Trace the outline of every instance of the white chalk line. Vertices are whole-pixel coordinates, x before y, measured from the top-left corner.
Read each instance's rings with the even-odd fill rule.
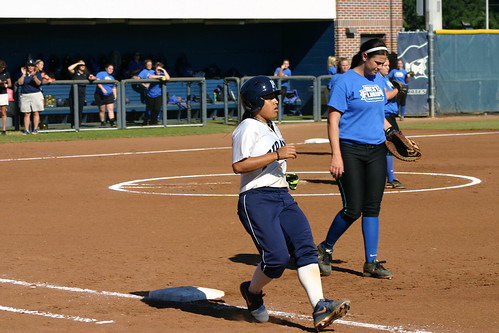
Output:
[[[4,311],[16,313],[34,315],[53,318],[58,319],[65,319],[74,321],[79,322],[91,323],[100,324],[105,324],[114,323],[113,320],[104,321],[100,321],[96,319],[76,316],[72,316],[40,311],[23,309],[9,307],[0,305],[0,311]]]
[[[46,283],[22,281],[11,279],[0,278],[0,283],[10,284],[33,288],[39,287],[73,292],[82,293],[87,293],[96,295],[138,299],[142,299],[142,296],[116,292],[104,291],[99,291],[83,288],[59,286]],[[0,306],[0,310],[26,314],[38,315],[48,317],[60,319],[67,319],[79,322],[86,322],[98,324],[116,323],[112,320],[100,321],[96,319],[79,317],[80,316],[70,316],[38,311],[12,308],[3,306]],[[358,322],[349,320],[339,319],[334,322],[335,324],[339,324],[351,326],[368,328],[382,331],[386,331],[402,333],[433,333],[425,330],[409,330],[400,326],[391,326]],[[270,314],[275,316],[300,320],[311,320],[310,316],[301,315],[297,314],[278,311],[269,310]],[[242,309],[246,309],[245,307],[235,306],[234,307]],[[224,303],[225,305],[230,306],[229,304]]]
[[[154,188],[154,184],[150,185],[144,183],[161,180],[183,179],[188,178],[219,177],[238,176],[234,174],[204,174],[200,175],[190,175],[163,177],[135,180],[124,182],[110,186],[109,189],[117,191],[121,191],[130,193],[139,194],[173,196],[206,197],[237,197],[239,194],[234,193],[230,194],[203,193],[175,193],[163,192],[141,191],[141,189],[149,189],[164,188],[164,185],[159,185]],[[461,175],[438,173],[404,172],[397,172],[397,174],[419,175],[430,176],[435,176],[461,178],[470,181],[467,183],[458,185],[450,186],[409,190],[411,189],[385,191],[385,194],[407,193],[433,191],[454,189],[476,185],[482,182],[476,177]],[[336,192],[328,193],[314,193],[302,194],[292,192],[294,197],[336,196],[341,194]],[[295,171],[299,174],[330,174],[326,171]],[[203,182],[198,184],[202,186]]]
[[[174,153],[181,152],[206,151],[211,150],[225,150],[232,149],[232,147],[210,147],[206,148],[194,148],[184,149],[162,150],[154,151],[132,152],[121,152],[113,153],[93,154],[75,155],[57,156],[45,156],[37,157],[15,158],[10,158],[0,159],[0,162],[32,161],[39,160],[52,160],[63,159],[86,158],[102,157],[123,156],[149,154]],[[476,133],[460,133],[442,134],[426,135],[422,135],[406,136],[412,138],[438,137],[455,136],[480,135],[499,134],[499,132],[478,132]],[[303,145],[306,143],[292,143],[295,145]]]
[[[90,289],[86,289],[71,287],[66,287],[48,284],[46,283],[33,283],[9,279],[0,278],[0,283],[4,283],[33,288],[37,287],[67,291],[109,296],[114,296],[140,299],[141,297],[136,295],[102,291],[95,291]],[[39,311],[12,308],[4,306],[0,306],[0,310],[4,311],[42,316],[60,319],[65,319],[80,322],[85,322],[99,324],[108,324],[115,322],[112,320],[100,320],[89,318],[85,318],[77,316],[72,316]]]
[[[40,160],[68,159],[79,158],[109,157],[116,156],[138,155],[145,154],[157,154],[166,153],[189,152],[197,151],[220,150],[224,150],[231,149],[231,147],[211,147],[207,148],[194,148],[184,149],[164,150],[154,151],[132,152],[123,152],[111,153],[95,154],[77,155],[55,156],[30,157],[26,158],[16,158],[0,159],[0,162],[29,161]]]

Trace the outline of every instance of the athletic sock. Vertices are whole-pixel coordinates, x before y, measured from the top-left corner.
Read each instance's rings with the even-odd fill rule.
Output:
[[[392,182],[395,178],[394,171],[394,159],[393,155],[388,155],[386,156],[387,168],[387,178],[388,182]]]
[[[400,116],[403,117],[404,117],[406,109],[406,106],[401,106],[400,109]]]
[[[365,253],[366,262],[373,262],[377,258],[377,254],[379,233],[379,217],[362,217],[362,229],[364,241]]]
[[[298,268],[297,271],[298,279],[306,292],[310,303],[313,309],[320,300],[324,298],[323,293],[321,281],[320,272],[318,264],[311,264]]]
[[[328,249],[332,249],[336,242],[342,235],[350,226],[354,221],[350,221],[350,219],[346,219],[340,211],[334,219],[328,231],[325,241],[321,244],[324,248]]]
[[[261,264],[258,264],[257,268],[256,268],[251,281],[250,285],[248,289],[251,293],[258,294],[263,290],[264,286],[271,282],[272,278],[268,277],[262,270],[261,268]]]

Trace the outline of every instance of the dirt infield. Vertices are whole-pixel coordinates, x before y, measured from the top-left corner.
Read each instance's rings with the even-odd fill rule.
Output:
[[[267,307],[273,311],[271,322],[262,324],[248,322],[238,290],[239,283],[250,278],[258,259],[253,244],[240,225],[236,213],[238,179],[231,171],[230,133],[205,136],[150,138],[71,142],[7,144],[0,146],[2,228],[0,232],[0,332],[289,332],[312,331],[311,310],[292,268],[265,290]],[[498,271],[499,132],[481,132],[418,131],[405,131],[421,144],[424,156],[416,163],[395,162],[398,178],[409,187],[399,193],[389,189],[384,197],[381,218],[380,257],[395,274],[393,281],[362,278],[363,250],[360,223],[356,223],[335,246],[333,275],[322,280],[326,296],[332,298],[349,297],[352,301],[351,313],[328,329],[337,332],[490,332],[496,330],[499,304]],[[298,159],[289,161],[289,170],[298,172],[302,180],[293,194],[310,220],[316,241],[322,240],[333,217],[342,205],[337,190],[327,173],[329,157],[327,144],[298,144]],[[178,286],[199,286],[220,289],[226,292],[223,300],[190,304],[147,304],[140,299],[147,291]],[[280,126],[287,143],[302,143],[308,138],[326,137],[325,123],[309,123]],[[123,191],[112,191],[109,186],[132,181],[120,187]]]

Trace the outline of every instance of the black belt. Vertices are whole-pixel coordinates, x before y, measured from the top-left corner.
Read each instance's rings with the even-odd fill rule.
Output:
[[[372,149],[376,148],[380,146],[380,144],[367,144],[346,139],[340,139],[340,143],[341,143],[354,146],[359,147],[370,149]]]

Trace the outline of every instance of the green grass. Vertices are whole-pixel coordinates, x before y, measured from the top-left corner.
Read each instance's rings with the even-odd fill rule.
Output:
[[[471,120],[454,121],[450,120],[449,121],[445,120],[411,123],[402,122],[398,122],[400,129],[423,129],[436,130],[440,129],[449,130],[499,130],[499,119],[477,120]]]
[[[7,136],[0,136],[0,143],[25,142],[64,141],[105,139],[120,138],[151,137],[174,136],[183,136],[198,135],[218,133],[231,133],[237,124],[233,123],[227,125],[223,123],[223,120],[209,120],[207,126],[203,127],[202,126],[155,128],[143,128],[137,129],[115,130],[84,131],[76,132],[59,132],[41,133],[38,135],[32,135],[24,136],[10,129]],[[428,121],[422,120],[418,122],[399,122],[400,128],[404,130],[415,129],[444,130],[499,130],[499,119],[479,119],[473,118],[461,120],[454,120],[450,117],[446,119],[428,119]],[[294,123],[280,123],[280,127],[298,123]],[[291,118],[286,118],[286,120],[291,120]]]
[[[83,130],[78,132],[71,131],[65,132],[56,132],[40,133],[37,135],[28,135],[24,136],[19,132],[8,131],[8,136],[0,136],[0,143],[21,142],[65,141],[122,138],[147,137],[176,136],[182,136],[197,135],[219,133],[229,133],[233,131],[236,123],[225,125],[222,120],[218,121],[210,120],[207,126],[190,126],[158,128],[144,128],[117,130],[95,130],[87,131]]]

